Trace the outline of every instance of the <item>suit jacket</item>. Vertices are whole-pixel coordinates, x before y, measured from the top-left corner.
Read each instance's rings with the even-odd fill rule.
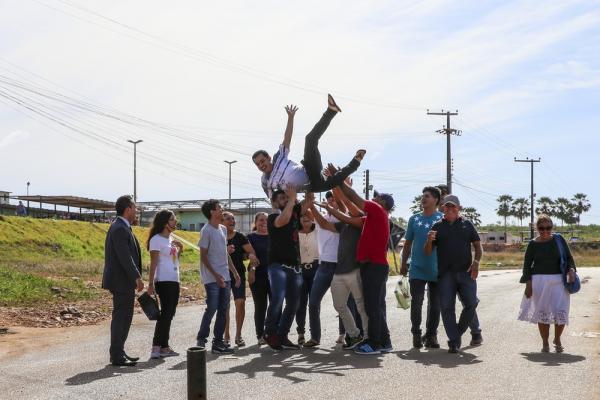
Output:
[[[102,288],[115,292],[128,292],[135,289],[136,285],[135,283],[136,279],[141,278],[142,264],[140,246],[131,229],[121,218],[116,218],[109,228],[105,242],[105,263],[102,284]]]

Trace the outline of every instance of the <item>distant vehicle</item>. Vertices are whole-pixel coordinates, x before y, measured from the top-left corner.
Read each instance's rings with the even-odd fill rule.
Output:
[[[574,236],[569,239],[570,242],[581,242],[584,240],[580,237],[578,237]]]

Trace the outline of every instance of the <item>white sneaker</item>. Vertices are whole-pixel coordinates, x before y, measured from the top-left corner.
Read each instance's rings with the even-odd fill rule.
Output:
[[[161,358],[161,347],[159,346],[152,346],[150,358],[153,359],[157,359]]]

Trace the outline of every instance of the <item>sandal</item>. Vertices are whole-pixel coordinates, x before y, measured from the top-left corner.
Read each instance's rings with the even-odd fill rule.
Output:
[[[549,345],[543,345],[542,349],[541,350],[542,353],[549,353]]]
[[[246,346],[246,344],[242,337],[235,339],[235,343],[238,347],[242,347]]]
[[[556,338],[553,342],[555,349],[556,353],[563,353],[564,351],[564,346],[563,348],[562,344],[557,344]]]
[[[332,94],[328,94],[328,108],[336,112],[341,112],[341,110],[331,95]]]

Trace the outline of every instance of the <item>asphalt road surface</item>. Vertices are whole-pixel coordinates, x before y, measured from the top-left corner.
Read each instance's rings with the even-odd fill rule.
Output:
[[[478,310],[483,330],[484,344],[479,347],[465,347],[460,354],[448,354],[442,326],[439,335],[442,350],[411,350],[409,312],[396,308],[392,290],[395,278],[390,279],[388,287],[388,317],[394,348],[393,353],[377,356],[359,356],[335,346],[338,325],[330,294],[326,295],[322,305],[322,347],[316,350],[287,351],[276,353],[266,347],[258,348],[255,343],[252,314],[253,304],[249,297],[244,334],[248,346],[231,356],[208,355],[208,399],[430,399],[600,399],[600,268],[582,268],[579,273],[585,281],[581,292],[572,296],[570,322],[563,339],[565,354],[540,354],[541,342],[535,325],[515,320],[524,288],[518,283],[519,271],[490,271],[482,273],[479,279],[479,296],[481,300]],[[186,349],[194,344],[204,306],[194,305],[179,308],[173,324],[171,344],[183,355],[162,360],[148,360],[154,324],[136,314],[126,349],[129,354],[142,356],[142,361],[135,367],[115,367],[108,365],[108,324],[64,330],[37,330],[25,339],[0,342],[0,346],[12,346],[13,355],[0,356],[0,399],[186,399]],[[23,330],[15,329],[17,339]]]

